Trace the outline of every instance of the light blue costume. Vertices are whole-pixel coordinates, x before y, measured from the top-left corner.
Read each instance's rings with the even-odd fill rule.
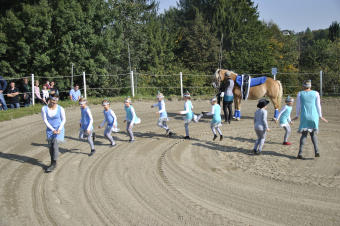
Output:
[[[108,111],[104,110],[103,112],[104,116],[104,120],[101,125],[101,126],[105,126],[104,125],[106,121],[107,125],[104,132],[104,136],[110,141],[112,146],[115,146],[115,142],[111,134],[112,130],[113,132],[113,127],[115,124],[115,131],[117,131],[117,119],[114,117],[116,117],[114,113],[111,109],[107,110]]]
[[[128,133],[130,137],[130,141],[134,141],[134,137],[132,129],[133,125],[136,124],[140,123],[140,119],[138,118],[132,105],[131,105],[128,107],[125,106],[126,115],[127,127],[127,129],[126,127]],[[131,129],[130,127],[131,124]]]
[[[164,129],[168,132],[169,132],[169,129],[167,125],[168,117],[167,112],[165,108],[165,104],[164,100],[160,100],[162,101],[158,101],[158,103],[151,106],[156,107],[158,107],[160,114],[157,124],[160,127]]]
[[[46,106],[43,107],[46,115],[47,120],[52,127],[56,130],[58,130],[60,125],[61,125],[62,120],[61,115],[61,108],[58,104],[57,108],[57,112],[55,116],[51,117],[49,116],[47,111],[48,107]],[[60,133],[58,134],[53,134],[53,131],[49,128],[47,126],[46,133],[48,142],[49,141],[56,140],[59,142],[63,142],[64,140],[64,127],[62,127]]]
[[[291,122],[291,118],[290,117],[292,110],[292,106],[285,105],[281,110],[277,116],[279,120],[280,126],[284,128],[285,130],[284,140],[284,144],[288,142],[288,139],[291,133],[291,128],[289,123]]]
[[[69,94],[72,98],[73,101],[78,101],[81,95],[81,94],[80,90],[75,91],[74,89],[71,89]]]
[[[185,102],[184,106],[184,110],[188,111],[185,116],[185,121],[186,123],[190,123],[194,116],[192,110],[192,102],[189,100]]]
[[[91,120],[90,114],[89,112],[89,108],[87,107],[83,108],[81,108],[81,122],[80,120],[81,126],[79,136],[80,139],[83,139],[85,134],[87,136],[88,142],[90,146],[91,150],[94,150],[93,133],[93,123],[89,129],[89,127]],[[90,133],[88,134],[87,135],[87,130],[90,130]]]
[[[221,109],[220,105],[215,103],[216,104],[213,104],[211,112],[206,115],[212,115],[213,117],[211,121],[211,129],[214,135],[214,139],[216,139],[216,130],[217,130],[221,137],[222,140],[222,132],[219,127],[222,125],[221,122]]]
[[[300,104],[301,108],[300,115],[300,119],[299,132],[310,130],[308,131],[314,130],[312,131],[318,130],[319,118],[319,114],[317,110],[316,101],[317,96],[316,91],[311,90],[313,91],[301,91],[300,94]]]

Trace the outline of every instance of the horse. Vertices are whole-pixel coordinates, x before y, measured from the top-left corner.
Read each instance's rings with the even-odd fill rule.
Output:
[[[281,107],[281,103],[283,94],[282,86],[280,81],[272,79],[271,77],[267,77],[266,81],[260,85],[254,86],[250,88],[248,98],[252,100],[256,100],[261,98],[265,96],[269,97],[273,105],[275,110],[274,115],[274,120],[277,118],[279,111],[278,109]],[[226,77],[228,74],[235,83],[233,91],[234,97],[234,106],[235,108],[234,117],[236,120],[240,120],[241,114],[241,101],[242,97],[241,88],[237,85],[236,80],[237,75],[235,72],[224,69],[217,69],[213,77],[214,83],[213,81],[213,86],[219,90],[219,92],[224,92],[225,88],[223,81],[227,81]],[[219,93],[218,95],[219,98]]]

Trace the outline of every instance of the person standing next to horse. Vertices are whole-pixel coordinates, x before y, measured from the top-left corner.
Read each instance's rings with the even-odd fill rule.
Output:
[[[268,105],[269,101],[264,99],[260,99],[257,105],[258,108],[255,113],[254,120],[254,127],[257,137],[258,137],[255,143],[253,151],[254,151],[254,154],[260,155],[265,141],[267,130],[269,133],[270,129],[268,127],[266,106]]]
[[[104,136],[111,142],[111,146],[114,147],[116,144],[111,134],[112,131],[118,131],[117,126],[117,118],[113,110],[111,108],[110,110],[110,105],[109,101],[105,100],[103,100],[102,103],[102,105],[104,109],[103,113],[104,115],[104,119],[102,123],[98,126],[98,128],[102,128],[107,122],[107,125],[104,131]]]
[[[184,118],[185,124],[184,124],[186,136],[185,135],[184,139],[190,139],[189,132],[189,125],[192,120],[197,123],[203,115],[204,114],[201,114],[198,116],[193,113],[192,109],[194,108],[191,101],[191,97],[189,92],[187,90],[183,97],[185,101],[184,107],[184,111],[180,111],[179,114],[184,115],[185,115]]]
[[[64,126],[66,122],[66,118],[64,108],[57,104],[60,96],[55,95],[51,95],[48,101],[48,105],[42,106],[42,117],[45,124],[47,128],[46,131],[47,140],[49,145],[49,149],[51,160],[51,164],[46,170],[47,173],[52,171],[56,168],[59,151],[59,144],[64,141]]]
[[[223,98],[223,108],[225,120],[225,122],[231,123],[232,113],[232,105],[234,97],[233,92],[234,85],[234,81],[231,78],[231,74],[229,73],[227,73],[225,74],[227,79],[225,83],[225,89],[221,94],[220,96]]]
[[[127,123],[127,125],[126,129],[130,138],[129,142],[131,143],[135,141],[132,129],[133,129],[134,124],[138,124],[141,122],[140,118],[138,118],[135,112],[135,110],[133,106],[131,104],[131,100],[130,98],[126,98],[124,102],[125,108],[124,106],[126,113],[126,119],[123,121]]]
[[[158,107],[158,111],[155,113],[160,116],[159,117],[157,124],[159,127],[165,129],[166,133],[170,138],[173,134],[170,130],[167,124],[168,118],[167,112],[165,107],[164,96],[162,93],[158,93],[157,95],[158,103],[151,105],[151,108],[156,107]]]
[[[216,131],[216,129],[220,136],[220,141],[224,140],[223,139],[223,135],[221,129],[218,127],[222,126],[221,121],[221,108],[219,104],[217,104],[217,99],[216,97],[212,99],[211,100],[211,106],[212,104],[211,112],[209,112],[204,115],[209,116],[211,116],[212,114],[213,117],[211,121],[211,129],[214,135],[213,140],[216,140],[217,136]]]
[[[80,108],[81,112],[80,127],[79,135],[79,139],[84,139],[86,136],[91,149],[89,156],[92,156],[95,152],[94,144],[95,134],[93,131],[93,118],[91,112],[91,111],[87,105],[87,100],[84,98],[80,98],[79,101]]]
[[[290,124],[292,124],[293,123],[290,116],[292,110],[292,106],[294,102],[294,99],[289,96],[286,99],[286,104],[280,111],[276,120],[275,119],[276,124],[279,120],[281,128],[284,128],[285,132],[283,145],[291,145],[291,143],[287,141],[291,133],[291,129]]]
[[[0,110],[2,110],[6,111],[8,109],[7,106],[4,96],[4,93],[7,87],[7,82],[0,74]]]
[[[299,127],[298,132],[302,134],[300,139],[300,143],[299,150],[297,158],[299,159],[303,159],[302,154],[302,150],[306,140],[308,133],[310,133],[313,145],[314,145],[315,157],[320,157],[318,146],[317,134],[319,129],[319,118],[325,122],[328,122],[322,115],[320,100],[320,96],[318,92],[311,89],[311,80],[308,80],[303,83],[303,89],[305,90],[299,92],[297,96],[296,111],[296,116],[293,120],[300,118],[300,123]]]

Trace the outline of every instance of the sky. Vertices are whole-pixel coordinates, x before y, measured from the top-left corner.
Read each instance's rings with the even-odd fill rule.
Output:
[[[308,27],[312,30],[323,29],[328,28],[334,20],[340,23],[340,0],[253,0],[256,6],[257,3],[260,17],[260,20],[267,22],[271,21],[278,25],[281,30],[292,30],[296,32],[305,31]],[[171,6],[176,7],[177,0],[158,0],[160,3],[160,12],[163,12]]]

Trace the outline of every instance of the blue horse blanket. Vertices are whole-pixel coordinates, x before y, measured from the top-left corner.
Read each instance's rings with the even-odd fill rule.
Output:
[[[262,84],[266,82],[267,77],[266,76],[262,76],[262,77],[251,78],[250,87],[257,86]],[[236,83],[241,87],[242,87],[242,77],[241,75],[237,75],[236,79]]]

